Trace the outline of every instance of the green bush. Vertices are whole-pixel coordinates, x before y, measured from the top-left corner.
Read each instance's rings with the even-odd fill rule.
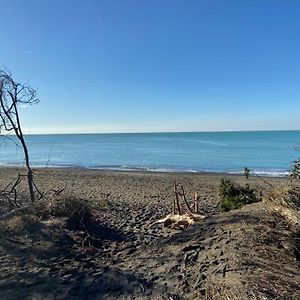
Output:
[[[249,184],[244,185],[246,186],[241,186],[227,179],[222,179],[220,185],[219,194],[221,199],[220,203],[220,207],[221,211],[228,211],[239,208],[247,204],[256,202],[260,200],[257,196],[257,191],[249,186]]]
[[[290,177],[291,182],[295,181],[300,179],[300,158],[296,159],[298,160],[293,161],[291,168],[291,172]]]

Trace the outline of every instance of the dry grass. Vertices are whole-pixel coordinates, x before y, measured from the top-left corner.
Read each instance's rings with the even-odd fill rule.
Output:
[[[263,201],[273,208],[279,213],[286,219],[293,224],[300,225],[300,187],[297,185],[286,184],[282,184],[277,186],[271,190],[266,193],[263,197]]]
[[[21,231],[27,228],[36,223],[36,219],[37,219],[34,215],[26,214],[21,214],[23,215],[13,216],[11,217],[6,220],[0,221],[0,232],[14,232]]]
[[[83,199],[71,196],[64,196],[60,197],[55,197],[45,202],[36,204],[30,209],[33,214],[42,219],[57,218],[66,218],[66,225],[68,229],[79,229],[85,224],[90,223],[92,216],[92,210],[91,206],[89,202]]]
[[[24,229],[29,228],[32,224],[37,223],[41,220],[51,220],[60,219],[66,224],[66,228],[76,230],[81,229],[91,222],[93,216],[91,204],[87,201],[73,196],[63,196],[59,197],[53,197],[50,199],[44,199],[43,201],[39,201],[29,206],[23,211],[18,212],[14,215],[4,220],[0,221],[0,232],[11,231],[20,231]]]
[[[264,299],[260,297],[260,298],[252,292],[245,289],[245,286],[241,286],[240,282],[235,283],[231,281],[232,282],[227,282],[223,280],[211,280],[206,283],[206,289],[205,300],[253,300]]]

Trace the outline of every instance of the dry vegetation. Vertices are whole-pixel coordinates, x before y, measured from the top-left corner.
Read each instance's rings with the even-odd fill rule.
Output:
[[[263,198],[263,201],[280,213],[283,217],[288,219],[291,222],[298,226],[300,225],[300,186],[295,183],[291,183],[287,184],[282,184],[275,187],[266,193]]]

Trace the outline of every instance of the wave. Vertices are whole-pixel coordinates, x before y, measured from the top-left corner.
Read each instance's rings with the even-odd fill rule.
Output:
[[[158,140],[162,141],[166,141],[170,142],[170,141],[174,142],[187,143],[193,143],[206,144],[210,145],[215,146],[227,147],[229,145],[225,143],[224,143],[207,140],[199,139],[189,139],[183,138],[178,139],[170,138],[161,138]]]
[[[110,165],[88,166],[77,165],[65,164],[48,164],[32,163],[32,168],[73,168],[88,169],[97,170],[118,171],[137,172],[176,173],[213,173],[222,174],[243,175],[244,171],[242,170],[201,169],[179,168],[158,167],[150,166],[123,165]],[[290,175],[290,173],[288,170],[278,169],[254,169],[250,171],[250,175],[254,176],[267,177],[286,177]],[[5,167],[23,167],[25,163],[4,163],[0,162],[0,166]]]
[[[231,171],[226,170],[206,169],[193,169],[173,168],[153,167],[139,166],[117,165],[111,166],[99,166],[89,167],[89,169],[107,170],[116,171],[133,171],[146,172],[179,173],[209,173],[226,174],[239,175],[243,175],[244,171],[240,170],[229,170]],[[253,176],[270,177],[286,177],[290,175],[290,173],[288,170],[278,169],[267,169],[263,170],[253,169],[250,174]]]
[[[287,170],[278,169],[254,170],[256,169],[252,170],[251,169],[250,175],[254,176],[269,177],[287,177],[289,176],[291,172]],[[240,175],[244,174],[244,171],[231,171],[226,173],[231,174],[235,174]]]

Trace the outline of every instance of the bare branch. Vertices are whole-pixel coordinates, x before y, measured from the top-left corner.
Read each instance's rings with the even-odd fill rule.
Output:
[[[27,170],[27,174],[28,186],[32,203],[35,199],[35,190],[39,196],[38,198],[41,198],[43,194],[38,190],[33,180],[33,174],[32,170],[30,166],[28,149],[26,144],[22,130],[19,114],[18,107],[21,105],[32,105],[38,103],[39,101],[36,95],[36,91],[32,87],[16,82],[9,71],[0,70],[0,134],[2,129],[3,129],[7,132],[13,131],[20,142],[23,150],[25,159],[25,163]],[[15,188],[14,186],[12,192]]]

